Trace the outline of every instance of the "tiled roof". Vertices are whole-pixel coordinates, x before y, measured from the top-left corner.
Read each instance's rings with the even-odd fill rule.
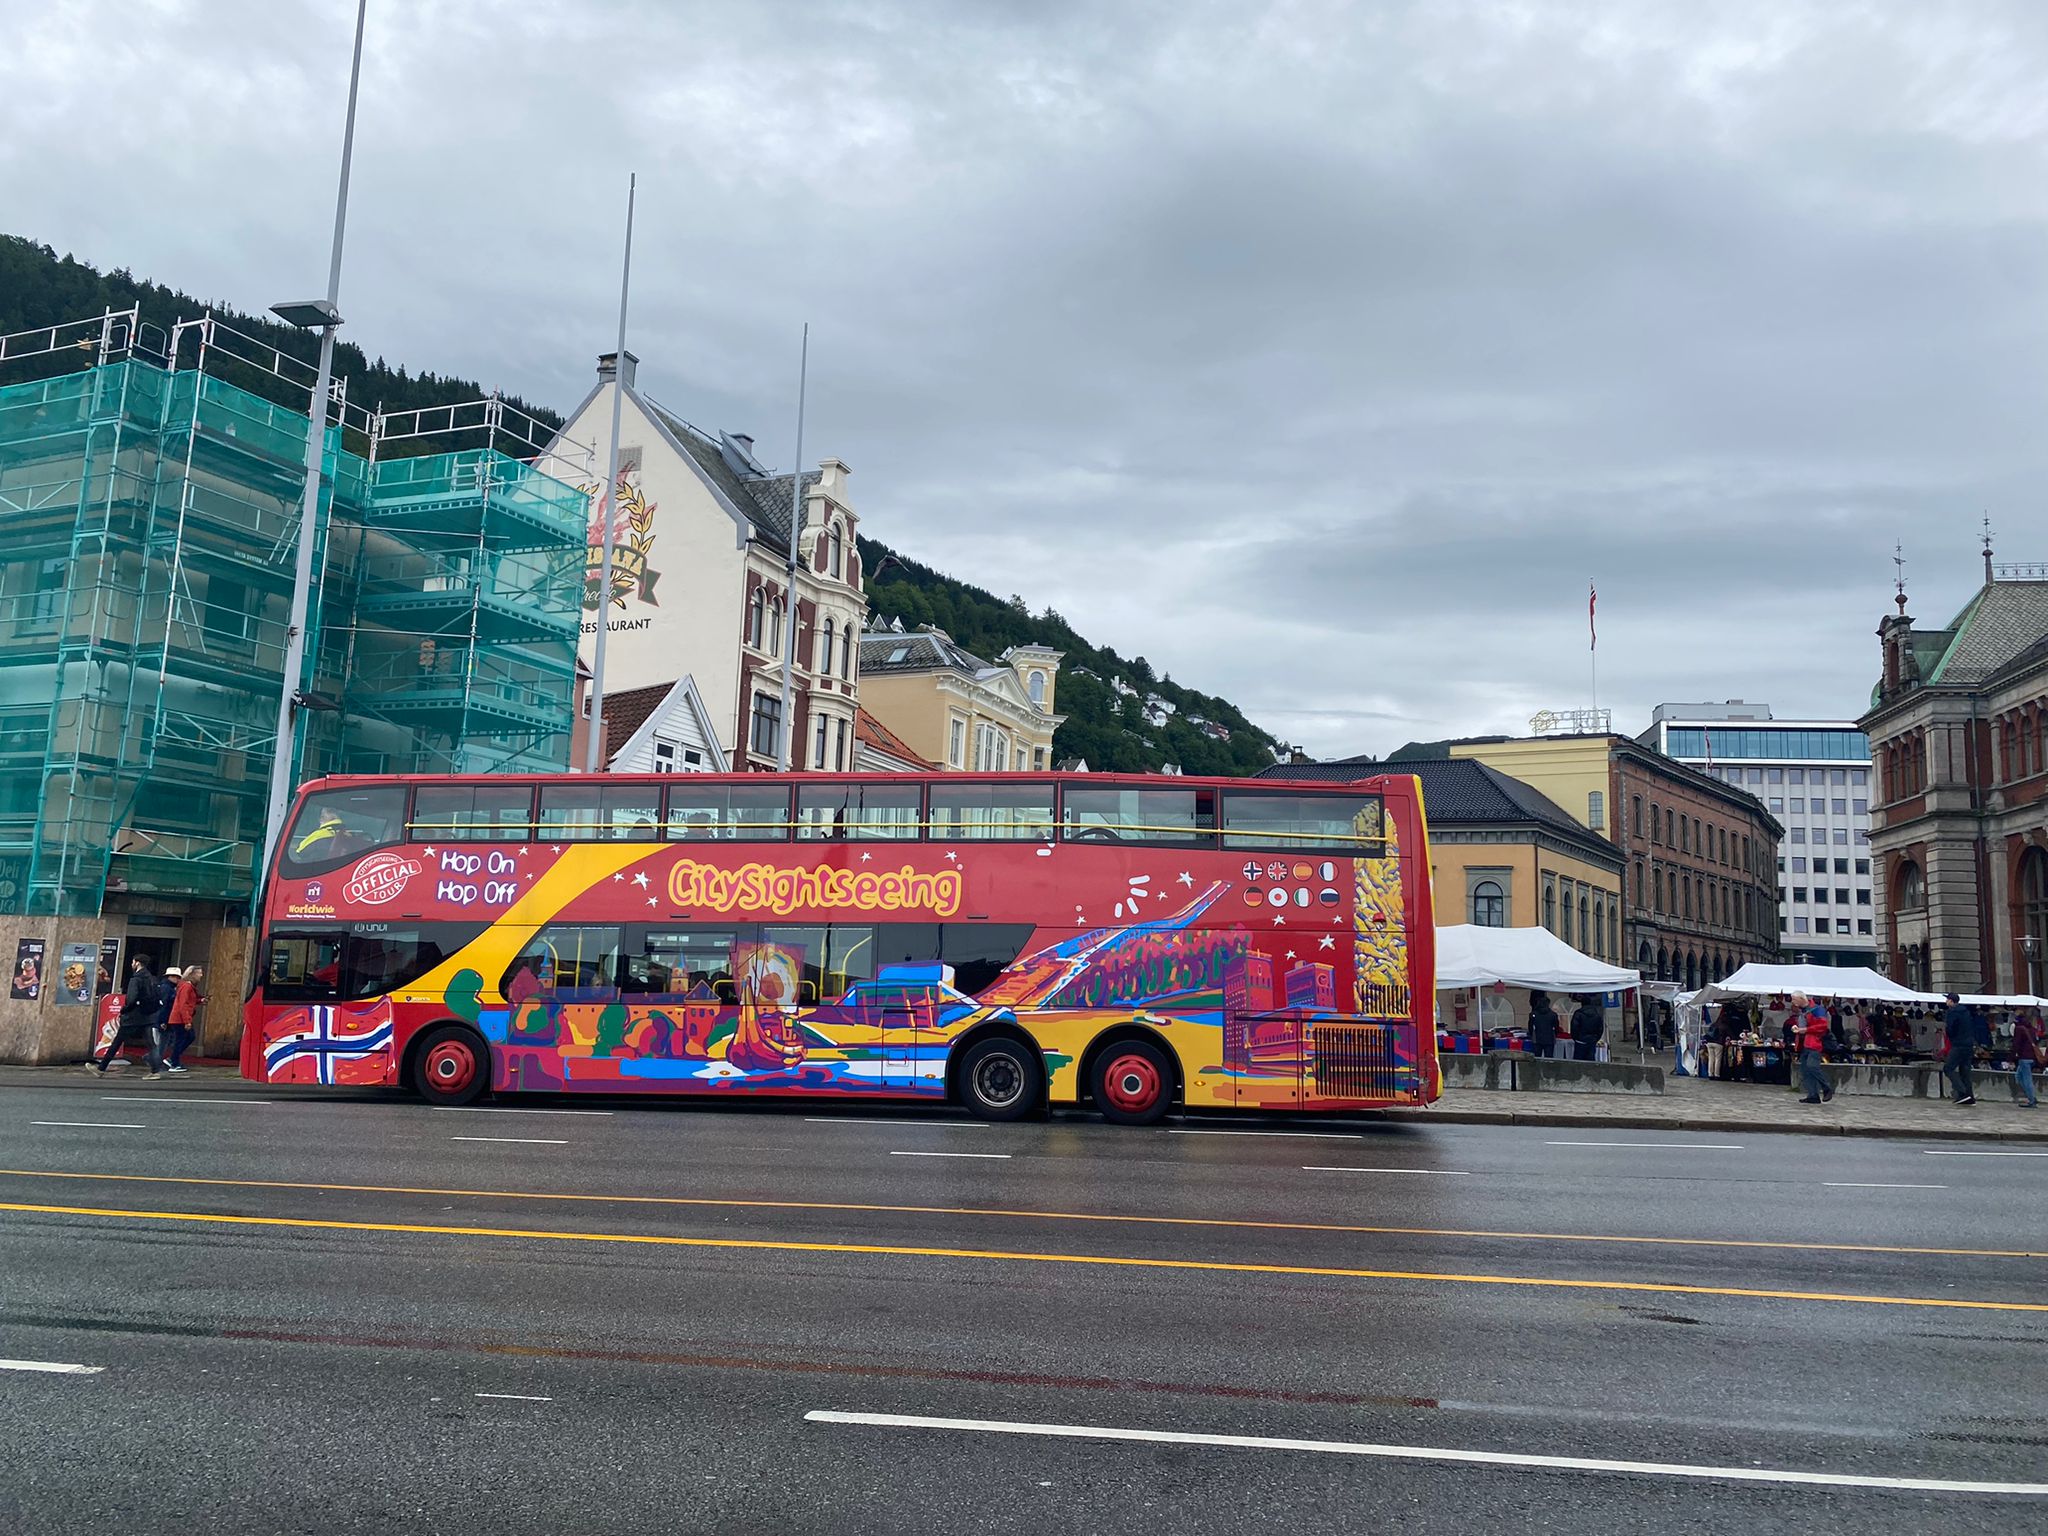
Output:
[[[2048,634],[2048,581],[1999,581],[1988,582],[1950,627],[1954,636],[1926,678],[1933,683],[1965,686],[1981,682]]]
[[[773,475],[748,467],[736,446],[730,452],[725,442],[639,395],[640,402],[671,434],[721,492],[754,527],[758,535],[778,548],[787,548],[791,527],[792,474]],[[802,478],[806,488],[820,481],[820,471],[806,471]]]
[[[1600,863],[1619,866],[1620,854],[1607,839],[1587,829],[1566,811],[1532,787],[1476,759],[1421,758],[1381,764],[1368,759],[1311,765],[1275,764],[1255,777],[1320,782],[1351,782],[1385,773],[1412,775],[1421,781],[1427,823],[1435,829],[1508,825],[1535,826],[1586,851]]]
[[[862,673],[950,670],[977,677],[999,669],[958,645],[942,633],[929,630],[919,630],[901,634],[872,632],[864,635],[861,642],[860,665]]]
[[[857,740],[877,751],[920,767],[930,766],[924,758],[864,709],[857,709],[854,720],[855,733]]]
[[[605,759],[608,763],[627,743],[676,686],[672,681],[608,694],[604,698]]]

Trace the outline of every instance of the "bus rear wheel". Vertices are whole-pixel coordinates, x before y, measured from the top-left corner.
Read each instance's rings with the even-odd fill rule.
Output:
[[[1045,1067],[1036,1054],[1014,1040],[996,1036],[973,1045],[962,1060],[956,1080],[960,1099],[971,1112],[985,1121],[1016,1121],[1035,1112],[1043,1102],[1045,1090]]]
[[[471,1103],[488,1088],[490,1076],[488,1048],[475,1032],[459,1025],[443,1025],[430,1030],[420,1042],[413,1056],[412,1086],[430,1105],[456,1107]]]
[[[1171,1067],[1161,1051],[1146,1042],[1134,1040],[1114,1043],[1103,1052],[1095,1065],[1093,1089],[1095,1101],[1105,1119],[1119,1124],[1146,1125],[1157,1122],[1169,1108],[1173,1080]]]

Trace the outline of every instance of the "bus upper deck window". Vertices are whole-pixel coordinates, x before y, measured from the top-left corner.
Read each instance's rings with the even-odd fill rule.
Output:
[[[533,798],[531,789],[519,786],[453,785],[422,785],[416,789],[409,841],[421,843],[465,841],[523,842],[529,839],[532,820]]]
[[[1224,844],[1225,848],[1269,851],[1336,852],[1361,857],[1378,857],[1384,854],[1384,804],[1378,796],[1354,793],[1285,793],[1231,790],[1224,795]]]
[[[306,798],[283,839],[283,868],[296,876],[323,872],[361,854],[400,842],[405,820],[406,790],[400,785],[322,791]]]
[[[1215,792],[1207,789],[1163,790],[1128,788],[1068,788],[1064,797],[1064,838],[1069,841],[1097,841],[1143,843],[1213,844],[1215,820]]]

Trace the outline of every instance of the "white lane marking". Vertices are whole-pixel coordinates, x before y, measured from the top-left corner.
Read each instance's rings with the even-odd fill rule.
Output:
[[[987,1130],[989,1123],[970,1121],[875,1119],[855,1119],[836,1117],[805,1117],[806,1123],[812,1123],[848,1126],[909,1126],[926,1128]]]
[[[40,1373],[87,1375],[100,1373],[106,1370],[103,1366],[58,1362],[0,1359],[0,1370]]]
[[[277,1102],[266,1099],[248,1099],[237,1097],[205,1097],[179,1093],[174,1095],[166,1094],[136,1095],[100,1095],[101,1100],[108,1102],[139,1102],[162,1103],[177,1105],[267,1105]]]
[[[2048,1157],[2048,1151],[2018,1151],[1923,1149],[1924,1155],[1987,1157]]]
[[[1574,1147],[1596,1147],[1669,1150],[1742,1150],[1741,1144],[1685,1143],[1647,1143],[1576,1140],[1551,1140],[1544,1143],[1549,1146]]]
[[[1455,1176],[1472,1176],[1468,1171],[1364,1166],[1304,1165],[1301,1171],[1331,1171],[1388,1174]]]
[[[105,1122],[46,1121],[37,1120],[29,1122],[32,1126],[96,1128],[145,1129],[144,1125],[136,1123]]]
[[[507,1144],[529,1144],[568,1145],[568,1141],[548,1138],[499,1137],[479,1136],[453,1136],[451,1140],[459,1142],[477,1142]]]
[[[1899,1183],[1823,1181],[1824,1187],[1839,1188],[1867,1188],[1936,1190],[1949,1188],[1944,1184]]]
[[[1360,1133],[1287,1132],[1256,1130],[1181,1128],[1169,1128],[1168,1134],[1227,1136],[1274,1137],[1298,1139],[1364,1139]]]
[[[473,1395],[479,1399],[506,1400],[547,1403],[553,1401],[552,1397],[521,1394],[477,1392]]]
[[[990,1160],[1010,1160],[1011,1154],[968,1153],[962,1152],[892,1150],[888,1155],[899,1156],[945,1158],[960,1158]]]
[[[435,1106],[440,1112],[505,1113],[608,1117],[615,1112],[577,1109],[510,1107],[491,1106]]]
[[[1804,1472],[1779,1469],[1633,1461],[1435,1447],[1135,1429],[1088,1425],[1056,1424],[815,1410],[804,1415],[807,1422],[1045,1437],[1325,1453],[1391,1459],[1828,1487],[1876,1488],[1922,1492],[1979,1493],[2040,1497],[2048,1494],[2048,1483],[2015,1483]]]

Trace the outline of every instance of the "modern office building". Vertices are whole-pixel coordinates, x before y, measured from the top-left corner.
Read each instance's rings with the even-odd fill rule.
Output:
[[[1769,706],[1736,700],[1719,703],[1666,703],[1655,708],[1652,726],[1638,739],[1672,758],[1755,795],[1786,828],[1778,853],[1779,942],[1786,959],[1835,966],[1873,966],[1878,958],[1870,822],[1872,768],[1869,739],[1853,720],[1775,720]]]
[[[204,961],[230,990],[246,965],[246,924],[264,826],[301,513],[314,370],[207,315],[162,333],[132,311],[0,338],[0,942],[40,944],[53,969],[65,947],[89,945],[119,975],[128,953],[145,952],[157,963]],[[301,778],[321,773],[565,769],[573,723],[587,497],[520,461],[548,446],[553,433],[494,399],[392,415],[362,411],[338,384],[331,399],[306,670],[296,722]],[[83,1052],[91,1010],[48,987],[36,999],[0,998],[0,1060],[42,1060]]]

